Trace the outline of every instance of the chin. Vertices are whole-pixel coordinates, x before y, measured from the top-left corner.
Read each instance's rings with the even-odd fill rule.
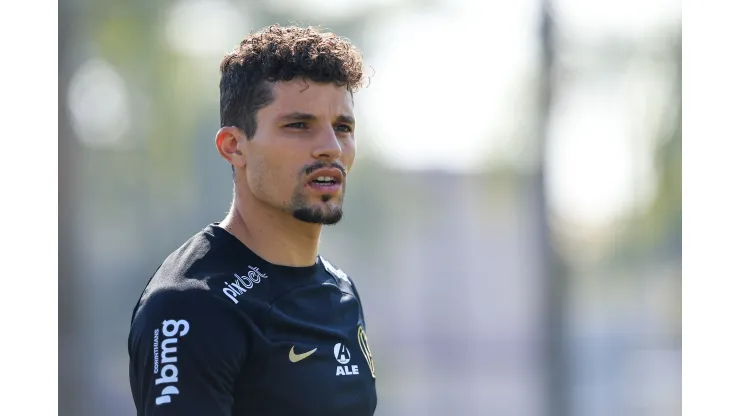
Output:
[[[333,225],[339,223],[343,216],[343,212],[341,206],[331,206],[329,207],[326,206],[322,207],[303,207],[293,211],[293,217],[301,221],[308,223],[326,225]]]

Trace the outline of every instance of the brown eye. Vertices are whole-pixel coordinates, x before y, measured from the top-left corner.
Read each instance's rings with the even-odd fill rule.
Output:
[[[288,124],[284,127],[290,128],[303,129],[307,128],[307,126],[305,122],[298,122],[294,123]]]
[[[336,128],[337,130],[341,132],[350,133],[352,132],[352,128],[350,126],[346,125],[338,125]]]

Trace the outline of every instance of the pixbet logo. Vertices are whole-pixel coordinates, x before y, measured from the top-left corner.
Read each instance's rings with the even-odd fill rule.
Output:
[[[235,273],[235,280],[230,283],[228,282],[224,282],[225,286],[223,289],[223,293],[232,300],[233,303],[238,304],[237,297],[253,287],[256,284],[260,283],[261,280],[268,277],[265,273],[260,272],[257,267],[247,266],[250,270],[245,277]]]

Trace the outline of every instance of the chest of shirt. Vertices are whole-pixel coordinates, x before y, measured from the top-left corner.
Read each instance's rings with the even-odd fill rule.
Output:
[[[372,415],[376,405],[374,364],[366,332],[360,304],[354,296],[336,285],[325,283],[296,289],[272,302],[262,322],[257,323],[259,332],[253,341],[249,368],[240,387],[244,392],[237,395],[237,407],[243,407],[254,413],[243,414],[262,414],[260,408],[270,410],[264,414],[277,415],[285,414],[318,415]]]

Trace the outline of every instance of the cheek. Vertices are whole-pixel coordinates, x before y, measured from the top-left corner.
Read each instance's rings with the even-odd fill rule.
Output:
[[[275,202],[286,199],[295,192],[296,183],[298,182],[295,166],[288,161],[284,155],[272,155],[266,154],[259,158],[254,158],[248,162],[248,181],[253,192],[263,199],[271,200]]]
[[[248,160],[247,167],[247,177],[249,185],[255,194],[263,196],[271,194],[274,187],[275,179],[275,173],[271,167],[269,159],[262,157],[252,157]]]
[[[248,158],[246,168],[246,173],[247,183],[253,193],[258,194],[262,192],[262,184],[265,180],[264,175],[265,170],[263,165],[264,163],[262,159],[256,158]]]
[[[354,140],[345,143],[345,145],[343,146],[341,159],[343,163],[348,170],[350,169],[354,161],[356,153],[356,145]]]

